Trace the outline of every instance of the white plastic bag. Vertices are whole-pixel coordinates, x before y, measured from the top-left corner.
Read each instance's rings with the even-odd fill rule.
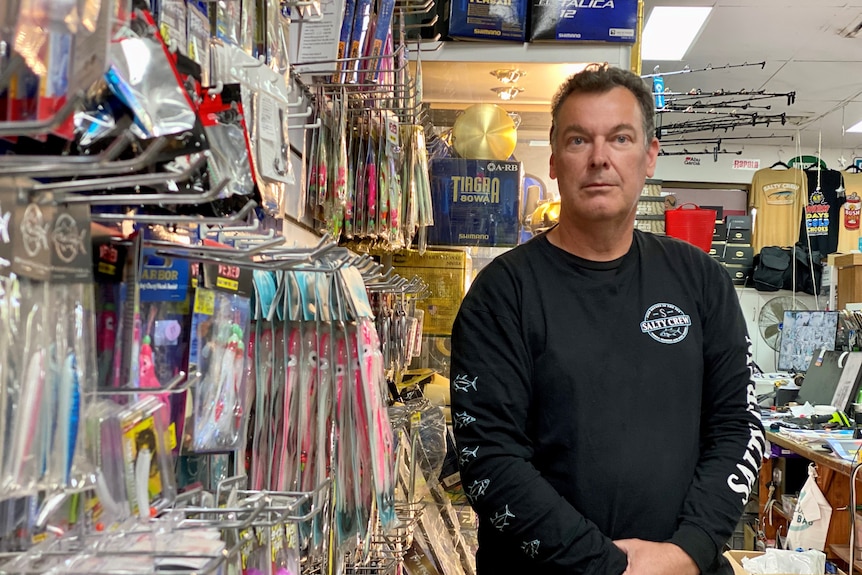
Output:
[[[742,561],[742,566],[753,575],[786,574],[811,575],[819,575],[825,572],[826,555],[822,552],[813,550],[798,552],[770,548],[761,556],[750,558],[746,557]]]
[[[832,512],[832,508],[816,483],[816,469],[813,463],[808,468],[808,477],[800,493],[789,528],[785,544],[785,548],[789,550],[801,549],[805,550],[809,549],[824,550],[828,530]]]

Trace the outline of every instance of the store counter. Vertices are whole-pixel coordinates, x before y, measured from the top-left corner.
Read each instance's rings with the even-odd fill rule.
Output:
[[[782,506],[782,497],[788,476],[788,460],[800,458],[804,460],[796,468],[805,467],[808,462],[814,462],[817,466],[818,475],[817,482],[821,490],[833,508],[825,549],[829,559],[838,559],[846,565],[849,560],[850,518],[847,509],[849,505],[850,475],[853,469],[853,464],[836,456],[825,450],[821,450],[797,443],[779,433],[766,431],[766,440],[773,445],[773,456],[764,460],[759,479],[759,516],[766,538],[772,540],[778,530],[783,540],[787,533],[787,527],[791,519],[792,511],[786,511]],[[775,495],[776,501],[772,507],[771,522],[766,510],[769,494],[769,487],[775,469],[782,469],[782,483]],[[862,503],[862,471],[857,478],[856,494],[857,502]],[[856,565],[854,570],[862,570],[862,560],[857,553],[854,561]],[[802,483],[798,485],[789,485],[790,493],[797,493]],[[781,454],[776,457],[776,446],[780,447]]]

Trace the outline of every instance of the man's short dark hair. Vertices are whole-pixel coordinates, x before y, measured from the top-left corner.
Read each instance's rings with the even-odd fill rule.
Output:
[[[557,123],[557,116],[562,105],[570,95],[584,93],[605,93],[616,87],[622,87],[629,90],[636,98],[640,106],[643,118],[643,128],[645,139],[644,146],[648,147],[654,136],[655,128],[655,112],[653,94],[642,79],[634,73],[624,69],[613,67],[606,64],[590,64],[584,70],[569,77],[559,88],[552,102],[552,123],[550,133],[550,139],[553,147]]]

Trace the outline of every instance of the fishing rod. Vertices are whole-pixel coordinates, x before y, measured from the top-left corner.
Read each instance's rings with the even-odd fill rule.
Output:
[[[659,65],[655,66],[653,74],[641,75],[641,78],[652,78],[658,76],[668,76],[700,72],[747,67],[755,66],[759,66],[764,69],[767,61],[761,61],[763,62],[751,63],[745,62],[741,64],[727,64],[723,66],[713,66],[710,64],[703,68],[695,69],[691,69],[687,64],[683,69],[669,72],[659,72]]]

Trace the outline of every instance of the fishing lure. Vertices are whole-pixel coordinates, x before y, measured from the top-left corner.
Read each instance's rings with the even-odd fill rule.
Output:
[[[33,474],[28,472],[38,456],[32,450],[34,444],[38,444],[41,440],[43,421],[41,416],[42,398],[45,381],[44,354],[43,350],[37,349],[30,354],[21,387],[20,401],[16,410],[17,423],[13,428],[13,439],[8,467],[9,475],[15,489],[19,489],[27,486],[29,479],[34,479]]]
[[[283,441],[281,451],[277,490],[284,491],[293,487],[297,471],[296,463],[298,455],[298,428],[297,424],[299,409],[297,402],[299,394],[297,388],[300,375],[300,344],[301,330],[295,326],[291,329],[286,348],[286,371],[284,381],[284,397],[282,405],[283,420],[282,435]]]
[[[198,415],[195,419],[195,429],[193,445],[196,451],[208,451],[233,447],[237,441],[241,422],[242,410],[239,400],[242,396],[241,388],[244,371],[245,345],[243,341],[243,329],[236,324],[222,326],[221,342],[217,342],[210,359],[210,364],[202,393],[198,393]]]
[[[377,159],[377,155],[373,140],[369,133],[369,142],[365,162],[365,182],[367,189],[367,199],[366,224],[365,235],[371,238],[377,238],[377,212],[378,190]]]

